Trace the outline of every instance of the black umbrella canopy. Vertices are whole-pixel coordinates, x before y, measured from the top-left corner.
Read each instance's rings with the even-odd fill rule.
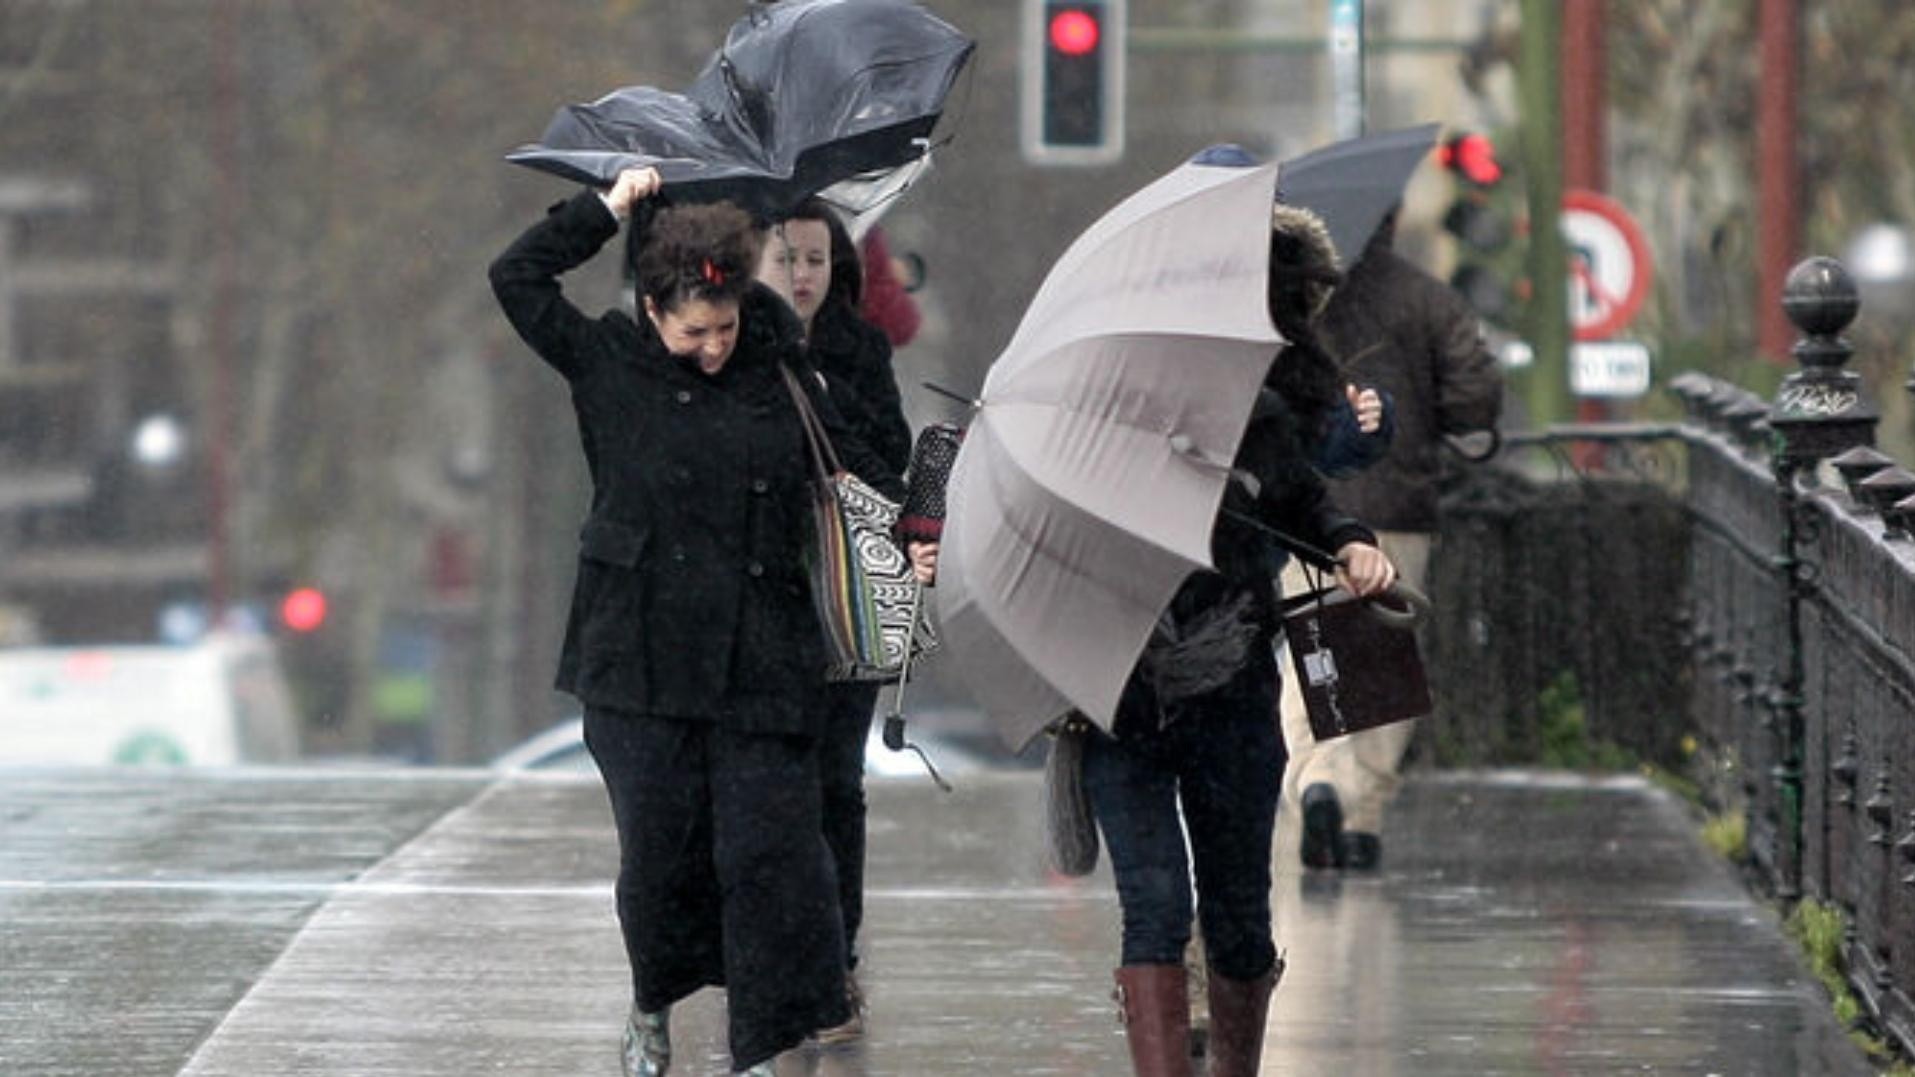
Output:
[[[1310,210],[1325,221],[1337,252],[1339,268],[1346,270],[1354,263],[1390,208],[1400,201],[1410,176],[1434,146],[1439,125],[1435,123],[1365,135],[1332,143],[1280,164],[1277,200]]]
[[[976,43],[912,0],[785,0],[758,7],[732,25],[724,44],[682,94],[642,85],[618,89],[596,101],[560,108],[539,141],[506,155],[513,162],[593,185],[608,185],[626,168],[656,166],[673,197],[691,200],[730,199],[765,217],[779,216],[805,197],[839,183],[912,166],[924,158],[947,96]],[[889,190],[896,186],[865,182],[863,190]]]

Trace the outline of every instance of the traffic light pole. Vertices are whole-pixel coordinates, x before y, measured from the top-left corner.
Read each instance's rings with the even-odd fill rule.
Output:
[[[1601,193],[1606,190],[1606,0],[1565,0],[1561,8],[1561,85],[1564,187]],[[1598,397],[1581,397],[1576,404],[1576,420],[1585,423],[1608,421],[1612,415],[1609,403]],[[1579,447],[1589,465],[1599,464],[1604,450],[1599,444]]]
[[[1333,74],[1334,131],[1339,140],[1363,135],[1366,124],[1366,74],[1363,0],[1331,0],[1329,48]]]
[[[1563,200],[1559,62],[1562,45],[1559,0],[1522,0],[1520,51],[1517,67],[1520,101],[1520,151],[1531,220],[1526,271],[1535,293],[1525,305],[1524,336],[1533,349],[1535,360],[1529,370],[1525,396],[1532,424],[1538,427],[1569,417],[1568,367],[1570,338],[1566,292],[1568,273],[1566,245],[1558,221]]]

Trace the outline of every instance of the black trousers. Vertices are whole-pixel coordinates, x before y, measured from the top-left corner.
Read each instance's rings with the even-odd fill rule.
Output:
[[[816,741],[806,737],[740,733],[707,723],[587,708],[584,737],[608,788],[620,845],[617,909],[633,976],[635,1003],[653,1013],[708,985],[726,987],[730,1052],[736,1069],[748,1068],[800,1043],[811,1032],[847,1021],[843,932],[832,860],[822,837]]]
[[[823,834],[834,859],[846,949],[845,965],[848,970],[857,966],[856,940],[862,921],[866,846],[865,749],[879,691],[878,684],[842,683],[830,685],[822,695],[826,709],[818,758],[822,784]]]

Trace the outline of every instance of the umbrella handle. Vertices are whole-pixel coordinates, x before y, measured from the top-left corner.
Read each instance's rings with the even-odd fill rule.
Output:
[[[899,677],[894,695],[891,715],[899,719],[901,729],[905,688],[910,678],[913,655],[913,648],[922,613],[923,584],[914,580],[910,608],[909,629],[906,636]],[[887,726],[887,746],[897,751],[898,746],[889,743]]]
[[[1414,586],[1399,578],[1387,590],[1364,601],[1365,609],[1373,618],[1390,627],[1405,630],[1413,628],[1427,617],[1433,608],[1429,597]],[[1386,603],[1390,599],[1395,600],[1395,605]]]
[[[894,751],[909,750],[917,754],[934,783],[945,793],[954,792],[953,787],[938,771],[923,748],[905,739],[905,719],[903,715],[903,701],[911,670],[913,646],[922,612],[923,583],[915,583],[912,591],[910,630],[906,637],[905,652],[900,667],[900,675],[893,698],[891,711],[885,719],[881,738],[887,749]]]

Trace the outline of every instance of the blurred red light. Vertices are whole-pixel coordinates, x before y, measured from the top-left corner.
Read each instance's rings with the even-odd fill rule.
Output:
[[[322,625],[327,615],[327,602],[323,593],[314,587],[301,587],[287,594],[282,601],[280,609],[281,619],[288,628],[297,632],[313,631]]]
[[[1098,19],[1086,11],[1079,9],[1069,9],[1056,13],[1050,21],[1048,33],[1051,46],[1065,55],[1080,56],[1092,52],[1100,42],[1101,30]]]
[[[1496,158],[1493,144],[1488,137],[1480,134],[1459,135],[1445,143],[1438,152],[1439,163],[1444,167],[1461,173],[1472,182],[1484,186],[1493,185],[1503,177],[1503,170]]]

